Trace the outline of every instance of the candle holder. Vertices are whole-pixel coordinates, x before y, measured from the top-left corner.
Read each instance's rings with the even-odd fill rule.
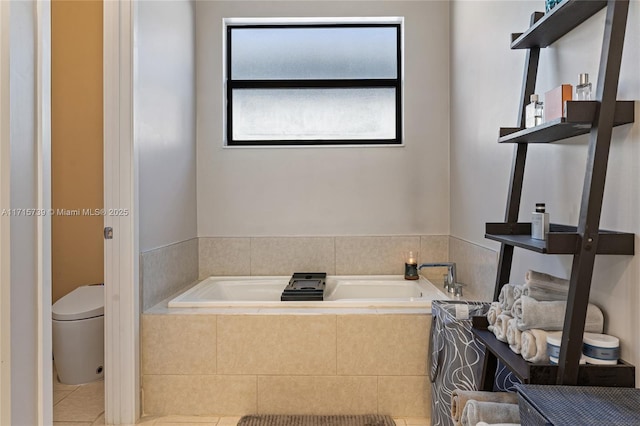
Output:
[[[417,252],[409,251],[405,257],[405,268],[404,279],[409,280],[416,280],[419,278],[417,266]]]

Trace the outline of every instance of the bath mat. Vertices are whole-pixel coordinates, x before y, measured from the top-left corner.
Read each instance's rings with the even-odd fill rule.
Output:
[[[384,415],[375,415],[370,415],[247,415],[242,417],[237,424],[239,426],[395,426],[395,422],[390,416]]]

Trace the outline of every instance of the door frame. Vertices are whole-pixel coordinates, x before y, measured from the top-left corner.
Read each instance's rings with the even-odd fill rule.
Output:
[[[133,135],[133,66],[134,2],[130,0],[103,1],[104,21],[103,61],[104,83],[104,206],[105,210],[104,225],[113,229],[113,239],[104,239],[105,300],[105,420],[107,424],[134,424],[140,413],[140,388],[139,327],[140,304],[139,289],[138,186],[138,156]],[[112,213],[127,211],[128,215],[116,215]]]
[[[0,215],[0,371],[0,424],[11,424],[11,341],[10,290],[11,281],[10,276],[10,218],[6,215]],[[0,1],[0,212],[5,209],[10,209],[10,140],[9,123],[10,117],[9,110],[10,106],[9,97],[9,36],[10,30],[9,9],[10,3]]]
[[[53,389],[51,295],[51,84],[51,0],[33,0],[35,11],[33,16],[35,63],[35,94],[36,160],[36,205],[36,242],[37,276],[36,287],[37,321],[34,333],[37,339],[37,349],[35,371],[37,378],[35,401],[38,423],[42,425],[53,424]],[[11,424],[12,419],[11,370],[11,340],[13,335],[11,320],[11,214],[0,215],[0,360],[0,424]],[[11,2],[0,2],[0,210],[11,208],[10,69],[10,26]]]
[[[37,280],[38,318],[38,368],[38,424],[48,425],[53,423],[53,382],[52,341],[52,233],[51,202],[52,198],[51,189],[51,35],[51,0],[36,0],[36,112],[37,198],[37,209],[48,214],[37,215]]]

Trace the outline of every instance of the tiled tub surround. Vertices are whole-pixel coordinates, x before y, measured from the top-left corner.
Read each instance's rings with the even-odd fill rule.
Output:
[[[450,237],[449,242],[449,259],[457,264],[457,280],[465,284],[464,292],[465,298],[472,300],[491,301],[493,296],[497,271],[498,253],[490,249],[454,237]]]
[[[194,238],[167,246],[141,253],[140,258],[141,299],[143,311],[153,306],[170,295],[198,279],[198,240]]]
[[[447,261],[449,252],[449,237],[444,235],[431,235],[427,236],[375,236],[333,237],[257,237],[249,238],[199,237],[199,277],[238,275],[249,276],[272,275],[289,275],[296,271],[319,271],[326,272],[330,275],[399,275],[404,273],[404,254],[410,250],[419,252],[419,262],[436,262]],[[424,270],[427,278],[437,277],[440,281],[444,270]]]
[[[377,413],[409,417],[429,417],[430,393],[427,365],[428,338],[431,321],[429,309],[385,312],[372,309],[337,310],[321,313],[316,310],[299,310],[288,313],[276,310],[271,314],[205,309],[168,309],[161,304],[142,316],[142,366],[143,410],[145,415],[240,415],[250,413],[307,414],[346,414]]]
[[[377,236],[373,237],[267,237],[250,238],[203,237],[142,254],[143,291],[145,311],[141,319],[143,410],[146,415],[239,415],[247,413],[380,413],[409,417],[429,417],[430,393],[427,365],[428,338],[431,321],[430,310],[386,311],[367,309],[338,310],[321,313],[311,310],[267,314],[243,309],[242,313],[232,309],[166,309],[166,302],[156,303],[196,280],[213,275],[285,275],[297,270],[321,270],[331,274],[403,274],[404,251],[419,250],[421,262],[453,261],[458,264],[458,280],[468,285],[464,294],[480,300],[490,300],[495,279],[497,254],[493,251],[450,236]],[[437,284],[446,270],[428,268],[420,272]]]

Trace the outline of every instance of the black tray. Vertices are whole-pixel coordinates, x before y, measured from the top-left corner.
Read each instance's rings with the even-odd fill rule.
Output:
[[[324,292],[326,285],[326,273],[311,272],[307,273],[303,272],[293,274],[288,284],[283,291],[281,295],[281,301],[322,301],[324,298]]]

